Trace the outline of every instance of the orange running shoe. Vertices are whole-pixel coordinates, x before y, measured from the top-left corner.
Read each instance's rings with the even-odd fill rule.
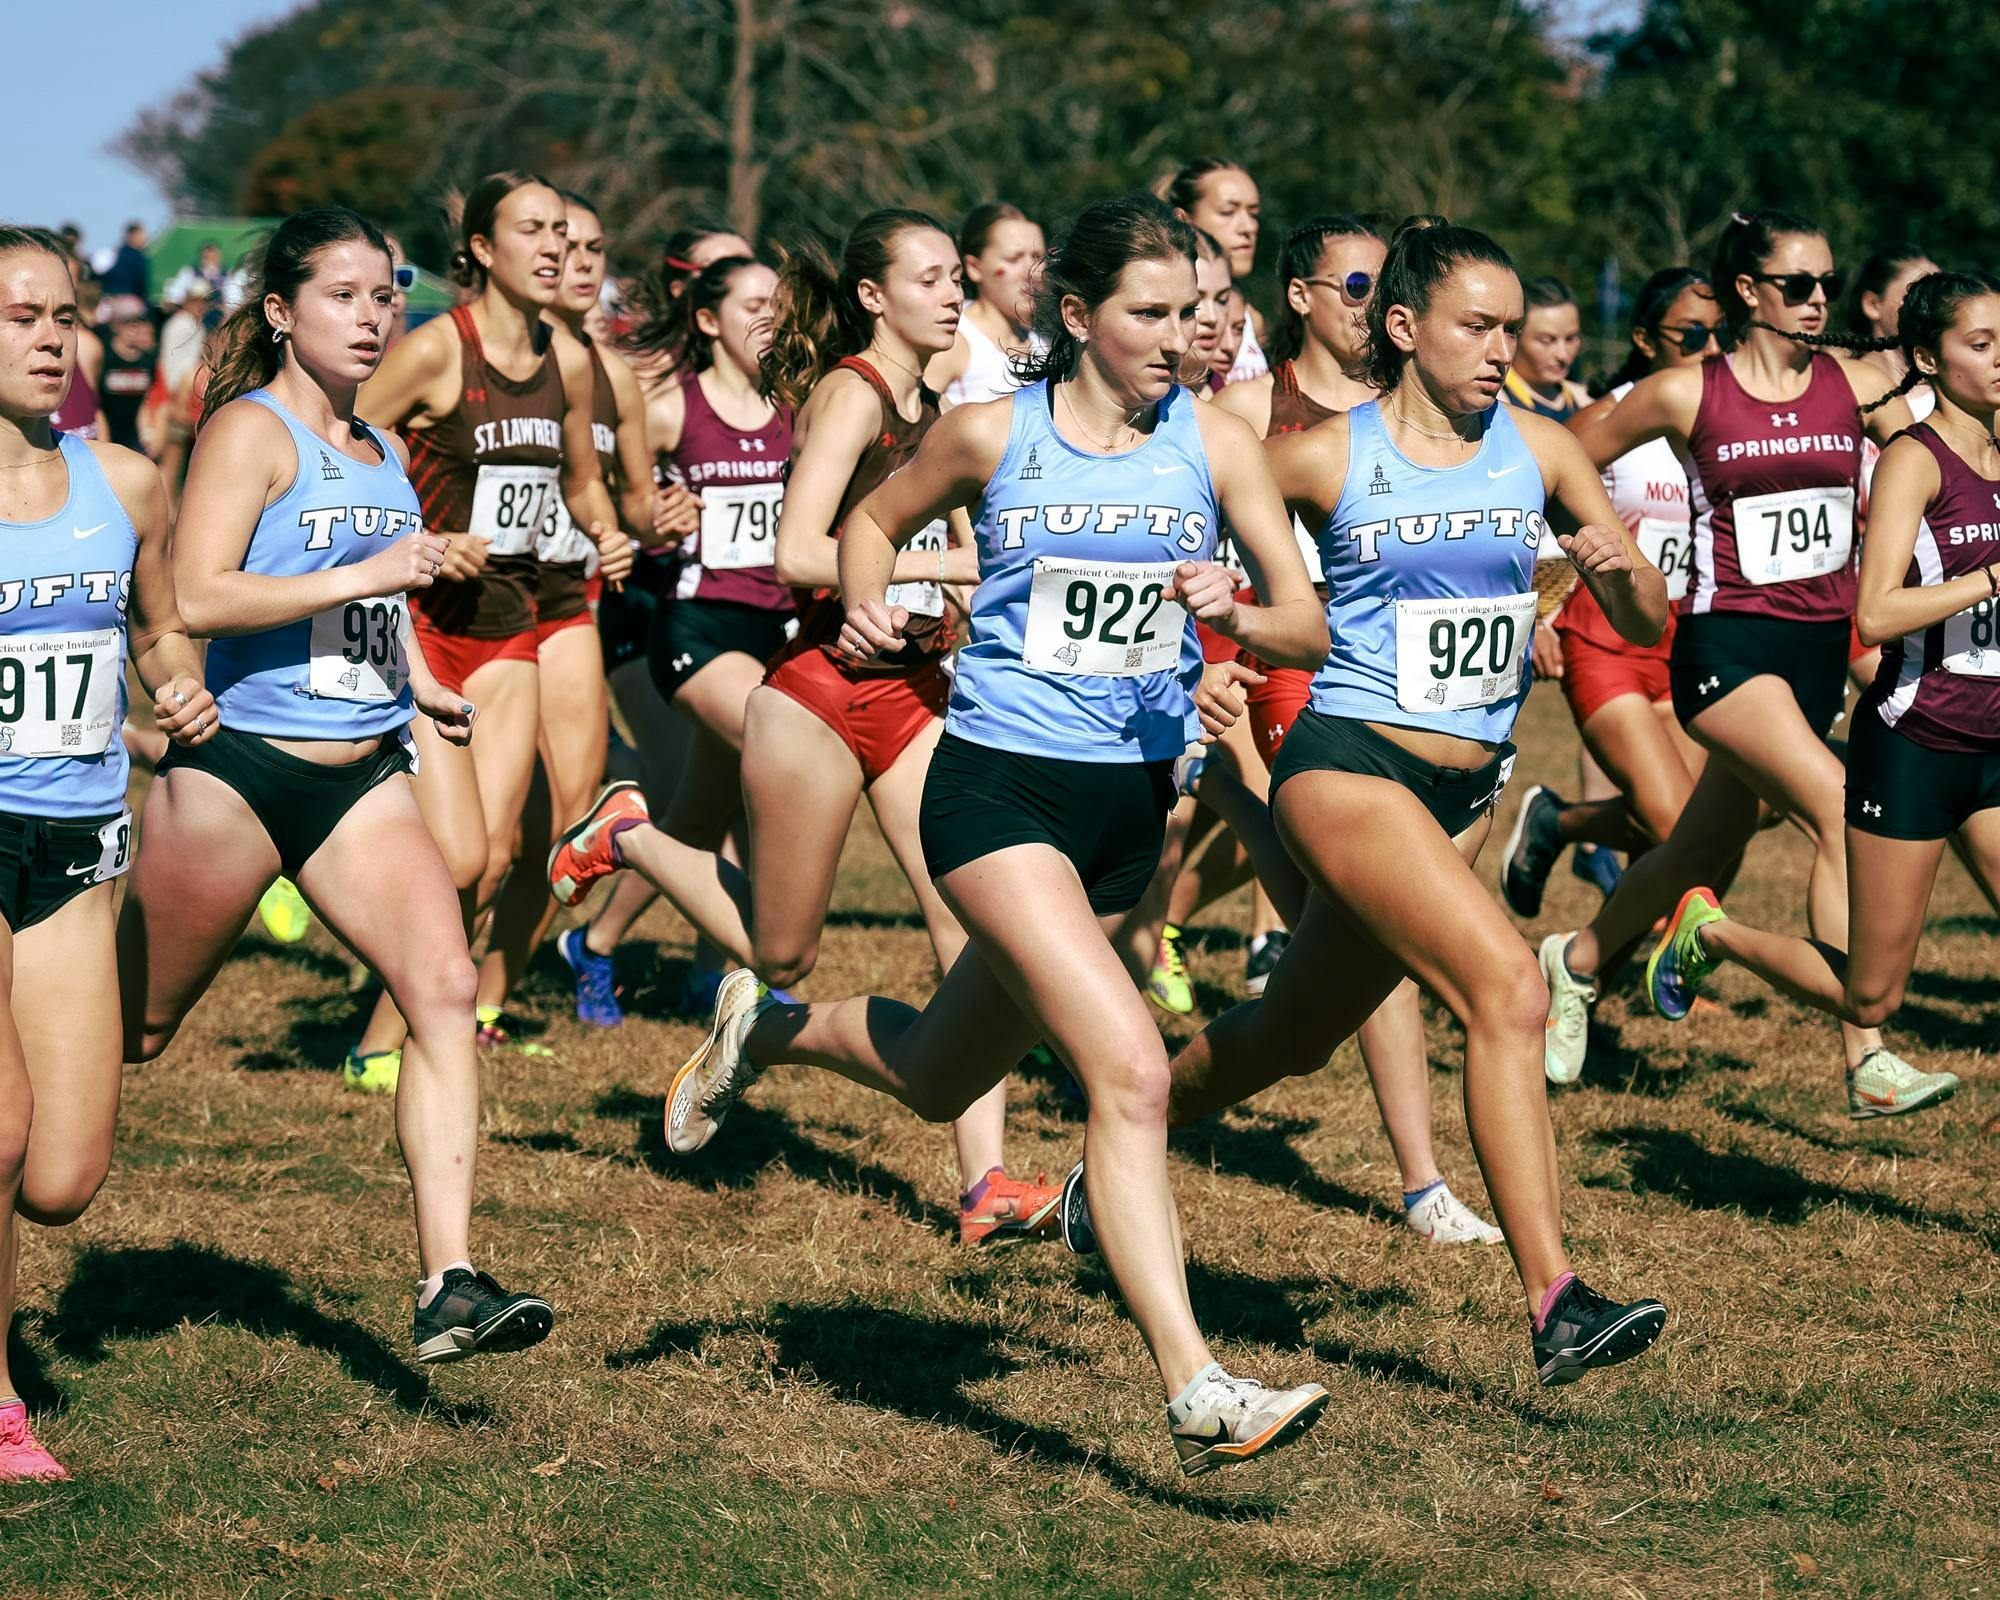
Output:
[[[595,882],[623,868],[616,851],[615,837],[626,828],[650,821],[645,799],[638,786],[626,780],[607,786],[584,816],[557,839],[548,856],[548,874],[554,899],[566,906],[577,904],[586,897]]]
[[[1012,1178],[999,1166],[987,1172],[973,1190],[961,1196],[959,1235],[961,1244],[976,1244],[1000,1233],[1030,1236],[1048,1231],[1061,1201],[1061,1186],[1047,1185],[1046,1174],[1038,1174],[1034,1183]]]

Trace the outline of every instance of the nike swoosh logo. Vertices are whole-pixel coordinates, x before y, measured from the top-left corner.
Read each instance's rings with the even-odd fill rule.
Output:
[[[1521,464],[1517,463],[1512,466],[1497,470],[1487,468],[1487,476],[1492,480],[1509,474],[1519,469]]]
[[[1153,465],[1152,470],[1155,475],[1166,475],[1188,469],[1186,462],[1172,465]]]
[[[108,522],[102,522],[87,529],[73,529],[73,538],[80,540],[87,539],[108,526]]]
[[[68,865],[65,869],[67,876],[86,876],[94,874],[97,870],[97,863],[93,863],[87,866],[80,868],[74,865]]]

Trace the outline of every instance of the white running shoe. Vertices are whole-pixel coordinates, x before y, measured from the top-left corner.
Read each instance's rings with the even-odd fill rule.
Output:
[[[1494,1244],[1504,1242],[1502,1231],[1485,1221],[1456,1197],[1446,1184],[1440,1183],[1413,1207],[1406,1210],[1406,1224],[1433,1244]]]
[[[706,1039],[674,1076],[665,1099],[665,1137],[668,1148],[677,1154],[692,1154],[711,1141],[725,1115],[762,1073],[763,1068],[743,1058],[743,1042],[760,1014],[777,1003],[752,971],[738,968],[724,977],[716,994],[714,1021]]]
[[[1539,945],[1538,960],[1551,996],[1545,1034],[1545,1074],[1550,1083],[1564,1085],[1575,1083],[1581,1076],[1587,1054],[1589,1007],[1598,998],[1596,987],[1570,973],[1563,955],[1574,934],[1566,932],[1548,935]]]
[[[1232,1377],[1215,1361],[1197,1375],[1197,1385],[1187,1400],[1171,1402],[1166,1406],[1168,1425],[1184,1474],[1194,1477],[1235,1461],[1245,1460],[1290,1441],[1315,1422],[1328,1403],[1329,1393],[1319,1384],[1308,1384],[1284,1391],[1274,1391],[1256,1380]]]
[[[1851,1117],[1861,1119],[1906,1113],[1940,1103],[1960,1089],[1961,1081],[1955,1073],[1924,1073],[1884,1047],[1869,1050],[1860,1064],[1848,1074],[1848,1095]]]

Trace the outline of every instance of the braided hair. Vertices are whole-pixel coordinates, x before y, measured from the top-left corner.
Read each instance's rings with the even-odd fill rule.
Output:
[[[1306,343],[1304,316],[1289,304],[1289,287],[1292,282],[1313,276],[1327,241],[1339,238],[1358,237],[1380,239],[1379,231],[1364,219],[1348,214],[1322,214],[1308,219],[1287,234],[1280,249],[1276,273],[1279,290],[1278,312],[1272,322],[1266,343],[1268,360],[1273,370],[1296,358]]]
[[[1979,296],[2000,294],[2000,277],[1980,269],[1940,270],[1916,279],[1906,293],[1899,320],[1899,332],[1895,338],[1867,341],[1874,349],[1900,348],[1907,367],[1900,382],[1878,400],[1861,408],[1863,414],[1877,410],[1934,378],[1936,372],[1924,373],[1915,359],[1918,349],[1927,352],[1935,363],[1941,363],[1941,340],[1953,325],[1962,306]]]
[[[1707,287],[1708,281],[1701,273],[1689,266],[1679,265],[1659,269],[1643,282],[1635,295],[1631,313],[1630,329],[1656,332],[1663,317],[1676,299],[1689,287]],[[1624,385],[1636,382],[1650,372],[1652,359],[1635,342],[1631,345],[1621,366],[1608,375],[1592,380],[1588,386],[1592,399],[1599,398]]]

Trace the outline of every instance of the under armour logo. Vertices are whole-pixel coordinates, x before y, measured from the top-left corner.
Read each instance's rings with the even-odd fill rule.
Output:
[[[1863,801],[1861,808],[1864,813],[1878,818],[1882,816],[1882,808],[1879,803],[1868,801]]]
[[[1770,423],[1773,428],[1781,426],[1798,426],[1798,420],[1796,412],[1786,412],[1782,413],[1772,412]]]
[[[1698,691],[1704,696],[1720,686],[1719,676],[1712,676],[1697,685]]]
[[[340,480],[344,477],[342,471],[329,454],[322,449],[322,472],[323,480]]]
[[[764,453],[766,449],[766,442],[760,438],[751,438],[739,437],[739,449],[743,452],[751,452]]]
[[[1369,495],[1386,495],[1393,492],[1393,487],[1387,479],[1382,464],[1378,462],[1375,466],[1372,480],[1369,486]]]

